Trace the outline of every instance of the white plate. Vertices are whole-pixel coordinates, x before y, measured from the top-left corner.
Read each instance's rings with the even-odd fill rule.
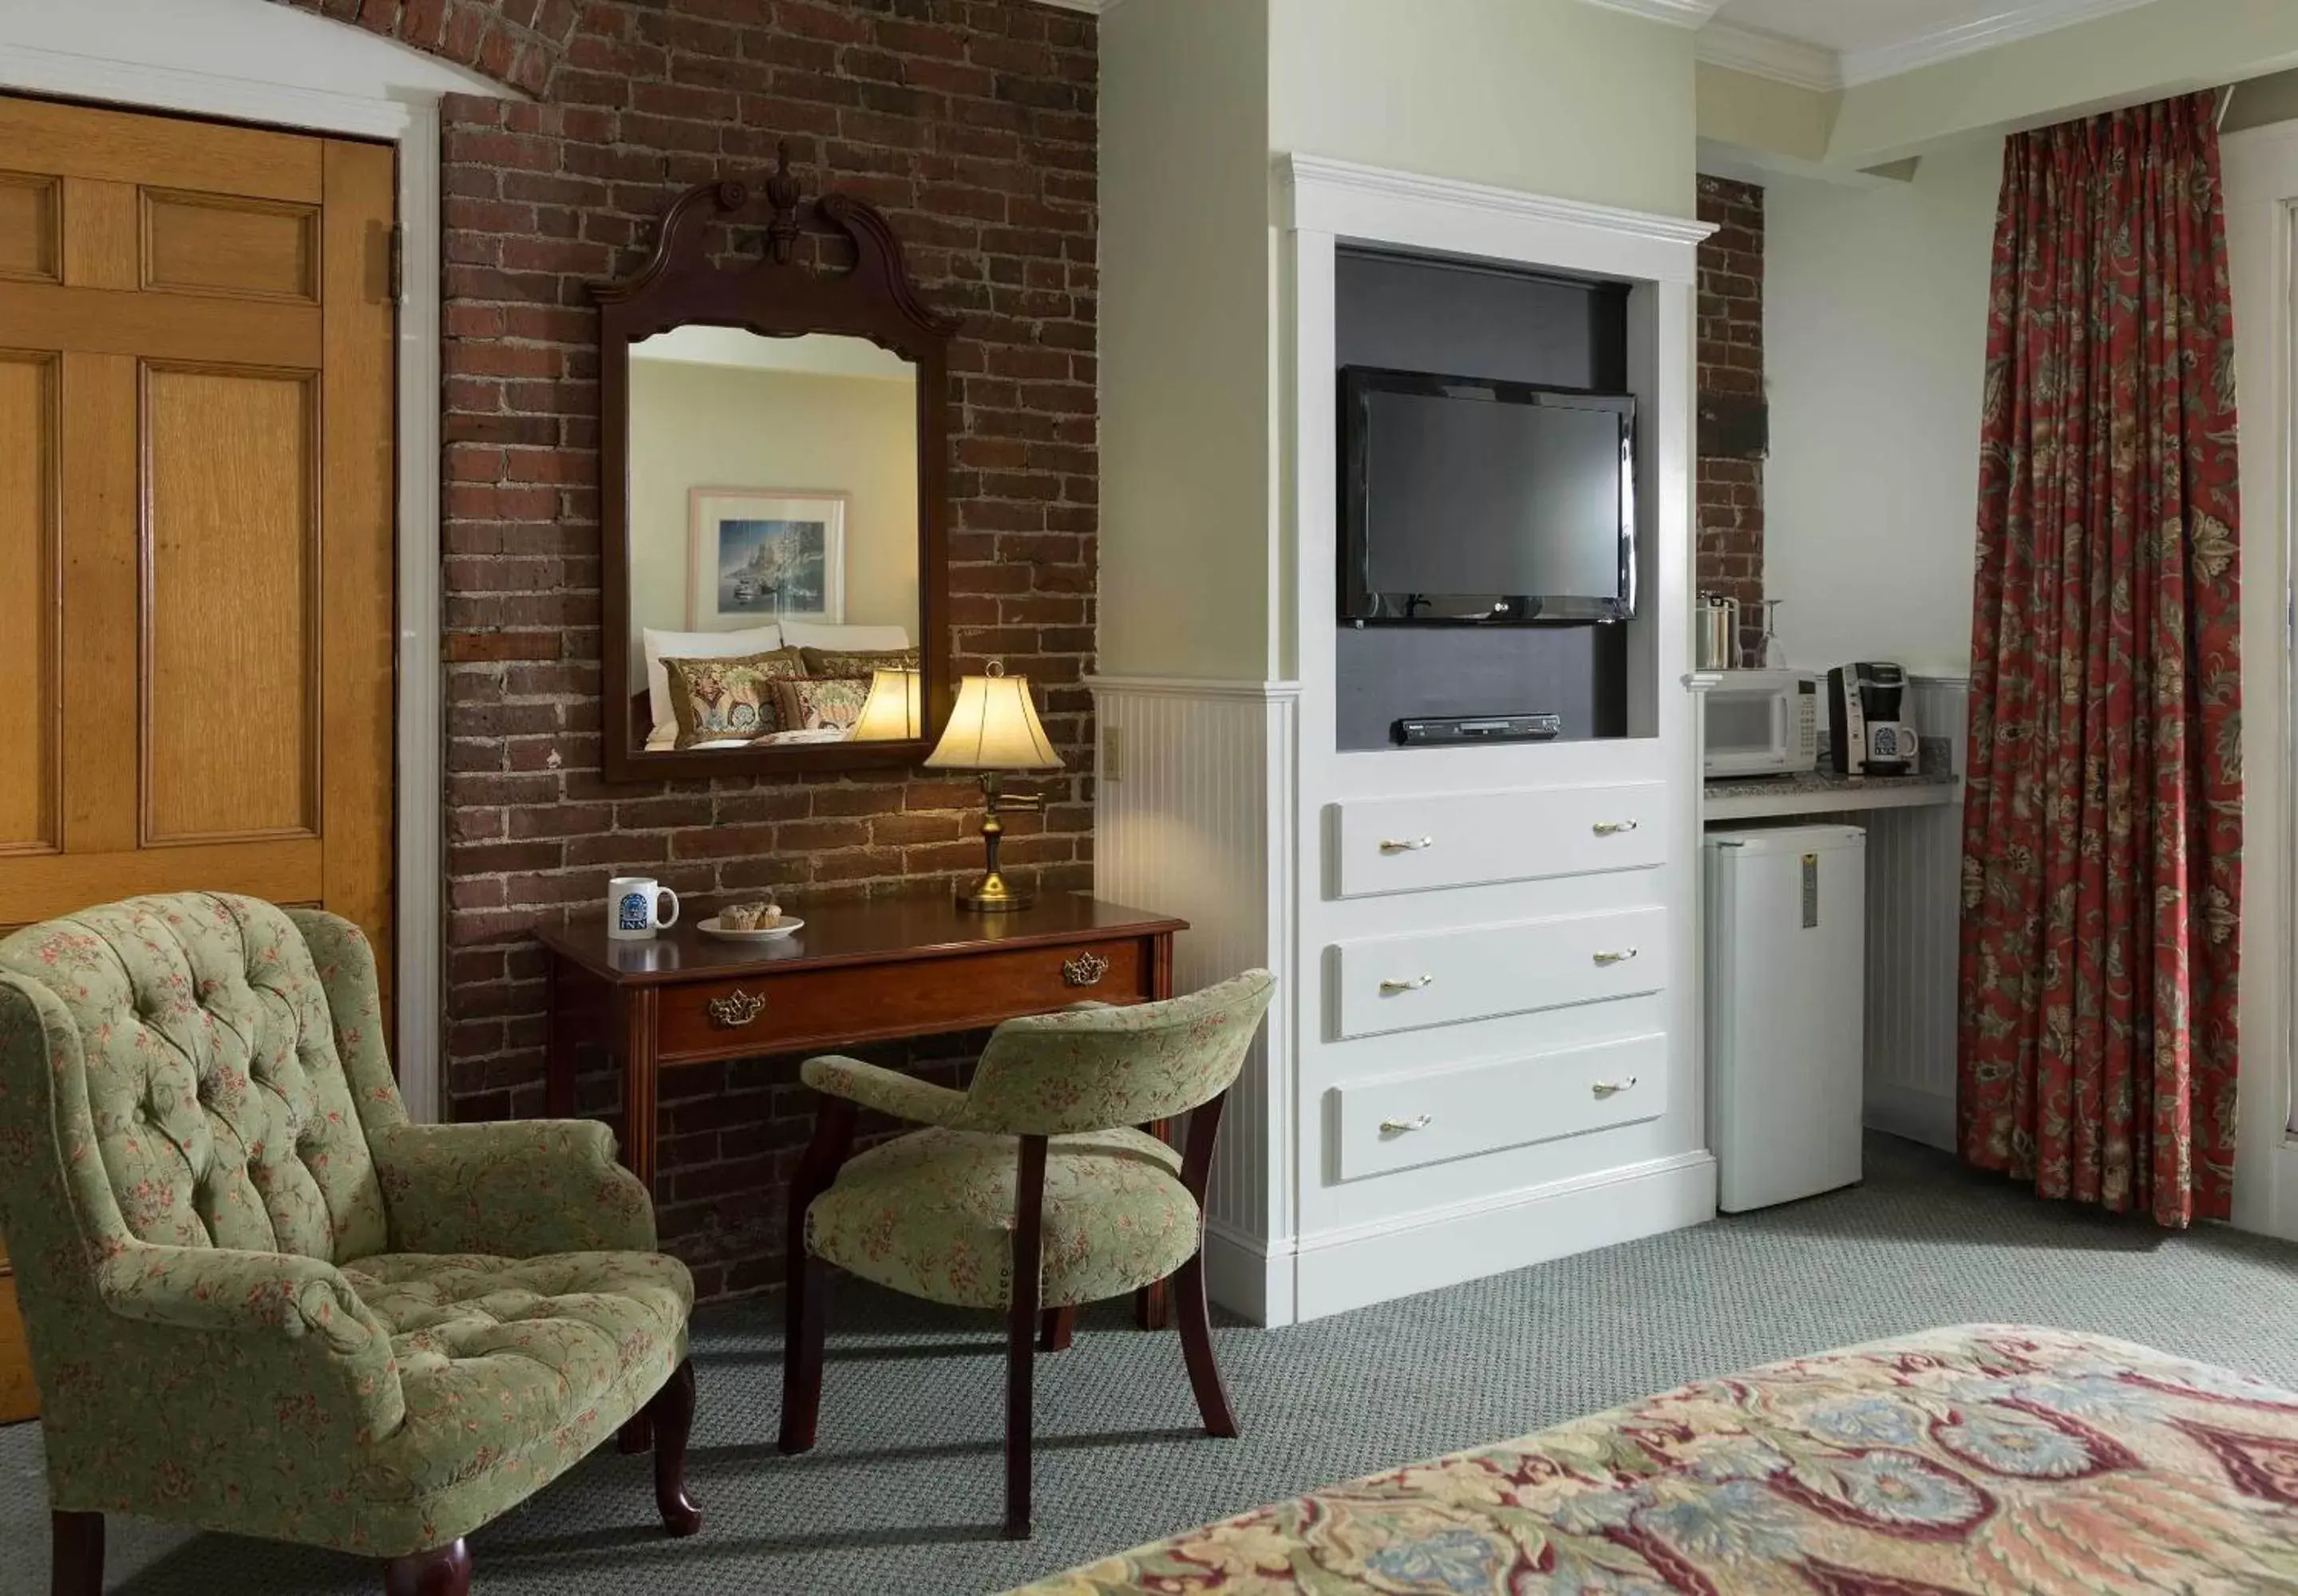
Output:
[[[775,941],[788,936],[803,927],[804,920],[786,915],[777,926],[759,929],[740,930],[723,926],[717,917],[712,917],[699,922],[698,928],[703,934],[721,940],[741,942]]]

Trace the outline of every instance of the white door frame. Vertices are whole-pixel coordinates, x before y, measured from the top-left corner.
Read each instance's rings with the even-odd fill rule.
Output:
[[[146,0],[77,0],[31,15],[0,14],[0,89],[393,142],[397,146],[398,205],[404,262],[397,347],[397,786],[394,887],[397,1066],[407,1110],[417,1121],[437,1120],[442,1109],[442,792],[440,487],[440,94],[452,91],[517,98],[511,90],[366,31],[258,0],[168,0],[163,22]]]
[[[2239,369],[2244,513],[2243,676],[2245,859],[2242,936],[2240,1107],[2234,1217],[2237,1226],[2298,1241],[2298,1142],[2291,1130],[2298,1067],[2293,1000],[2298,991],[2298,829],[2291,630],[2294,459],[2298,459],[2298,123],[2282,123],[2229,136],[2224,142],[2223,162]]]

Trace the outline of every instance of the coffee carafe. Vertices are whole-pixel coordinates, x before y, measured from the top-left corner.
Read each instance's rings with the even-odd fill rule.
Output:
[[[1903,707],[1907,679],[1899,664],[1883,662],[1860,662],[1829,671],[1830,766],[1838,774],[1883,777],[1915,774],[1918,744],[1914,728],[1904,720]]]

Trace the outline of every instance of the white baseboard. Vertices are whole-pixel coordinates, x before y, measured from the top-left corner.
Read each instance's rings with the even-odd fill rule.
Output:
[[[1208,1224],[1204,1250],[1209,1296],[1216,1304],[1264,1328],[1276,1328],[1292,1323],[1295,1260],[1289,1243],[1270,1243],[1228,1229],[1216,1221]]]
[[[1956,1104],[1953,1096],[1871,1082],[1865,1087],[1864,1121],[1868,1127],[1951,1153],[1956,1149]]]
[[[1716,1214],[1717,1172],[1712,1154],[1700,1151],[1647,1162],[1509,1195],[1502,1199],[1417,1214],[1302,1240],[1293,1263],[1295,1318],[1304,1321],[1709,1221]]]

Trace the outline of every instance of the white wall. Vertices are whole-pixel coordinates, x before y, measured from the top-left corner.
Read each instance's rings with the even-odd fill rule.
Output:
[[[1104,673],[1262,680],[1278,672],[1272,615],[1267,125],[1269,53],[1265,0],[1153,0],[1116,6],[1100,22],[1100,399],[1101,403],[1100,668]]]
[[[1991,138],[1924,159],[1913,184],[1860,188],[1781,177],[1766,190],[1765,356],[1773,443],[1765,477],[1765,591],[1783,602],[1780,622],[1789,660],[1798,668],[1822,669],[1854,659],[1892,659],[1915,670],[1959,675],[1968,668],[1986,326],[2002,142]]]
[[[1692,32],[1575,0],[1270,0],[1270,147],[1277,152],[1309,153],[1629,209],[1689,217],[1697,206],[1692,158],[1697,131]]]
[[[917,558],[916,393],[913,383],[637,359],[631,363],[632,660],[634,687],[643,682],[643,658],[635,643],[640,627],[688,628],[689,490],[696,486],[845,492],[845,621],[856,624],[900,624],[917,636],[920,621]]]

